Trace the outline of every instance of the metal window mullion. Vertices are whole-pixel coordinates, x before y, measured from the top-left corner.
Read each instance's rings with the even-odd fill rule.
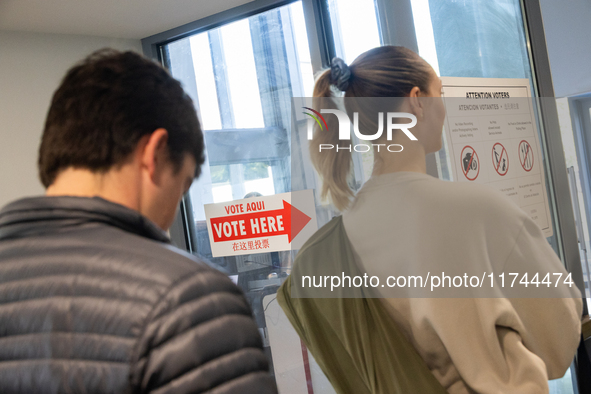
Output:
[[[289,118],[289,104],[292,93],[291,82],[289,77],[288,62],[285,49],[282,19],[278,10],[271,13],[267,13],[250,20],[251,39],[254,52],[256,70],[265,127],[274,127],[287,128],[283,119]],[[269,25],[279,30],[279,34],[269,34]]]
[[[588,225],[591,225],[591,158],[588,156],[591,151],[591,141],[590,137],[584,130],[591,130],[591,124],[589,112],[589,106],[591,106],[591,99],[571,98],[569,101],[570,112],[573,126],[573,131],[575,142],[577,160],[579,164],[579,177],[584,198],[585,216],[586,216]],[[586,107],[585,102],[589,102]]]
[[[326,0],[301,0],[303,8],[308,37],[309,47],[313,72],[317,73],[330,65],[331,59],[336,56],[335,47],[331,25],[330,17]]]
[[[295,34],[291,16],[291,9],[281,9],[281,18],[283,26],[283,31],[285,42],[285,46],[287,65],[287,70],[289,74],[289,78],[292,92],[292,97],[304,97],[304,86],[301,78],[302,72],[300,65],[300,59],[295,40]]]
[[[233,114],[233,109],[230,89],[228,81],[225,58],[223,48],[223,43],[220,29],[215,29],[207,32],[210,45],[211,57],[213,65],[213,70],[222,127],[223,128],[235,128],[235,122]]]
[[[381,37],[381,41],[383,45],[394,45],[403,46],[412,50],[418,54],[418,46],[413,17],[411,0],[399,0],[395,1],[389,0],[375,0],[377,11],[377,19]]]
[[[286,102],[284,102],[286,114],[284,119],[288,119],[288,123],[284,123],[284,129],[289,130],[293,127],[292,110],[292,97],[304,97],[304,88],[302,78],[302,71],[300,61],[300,55],[297,48],[294,27],[292,21],[292,9],[285,7],[280,10],[280,17],[283,27],[284,47],[286,59],[286,78],[288,78],[291,92]],[[287,192],[289,191],[302,190],[304,189],[293,189],[293,182],[294,170],[294,161],[293,152],[300,152],[293,148],[293,135],[297,130],[292,129],[287,138],[288,145],[291,153],[289,158],[285,158],[276,164],[281,169],[281,174],[277,174],[274,170],[273,175],[275,184],[282,185],[283,191]]]
[[[591,152],[591,142],[588,135],[585,133],[586,125],[583,110],[583,105],[584,101],[579,98],[570,98],[568,101],[572,123],[573,135],[575,142],[576,153],[579,172],[579,179],[581,186],[583,196],[584,208],[584,212],[588,225],[591,225],[591,161],[589,157],[589,152]],[[586,126],[591,128],[591,123]]]
[[[265,127],[278,127],[285,130],[287,126],[283,119],[289,119],[290,101],[292,94],[291,80],[288,68],[289,64],[285,47],[284,24],[279,9],[250,19],[251,39],[255,56],[255,64]],[[289,158],[283,158],[267,164],[272,164],[273,183],[275,193],[281,193],[289,191]],[[270,30],[275,31],[279,28],[279,34],[270,34]]]
[[[583,231],[582,214],[578,198],[577,175],[574,166],[572,166],[567,169],[568,173],[571,198],[574,210],[576,231],[580,249],[582,253],[582,265],[584,268],[584,278],[587,284],[587,290],[591,280],[591,271],[589,268],[589,262],[587,258],[587,250],[584,229]],[[588,293],[584,292],[583,297],[588,298]]]
[[[332,14],[329,4],[328,6],[328,0],[326,2],[326,6],[330,20],[330,25],[335,55],[340,57],[345,58],[345,52],[343,42],[344,42],[343,38],[341,25],[340,20],[338,16],[339,13],[338,8],[338,3],[335,1],[333,1]],[[337,18],[333,18],[336,13]]]
[[[230,182],[232,189],[232,196],[233,200],[243,199],[245,195],[244,180],[244,167],[241,163],[229,164],[230,178]]]

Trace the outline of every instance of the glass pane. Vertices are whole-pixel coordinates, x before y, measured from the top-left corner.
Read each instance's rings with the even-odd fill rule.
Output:
[[[311,383],[317,393],[334,393],[331,386],[306,350],[293,328],[275,301],[276,290],[290,271],[294,251],[249,254],[236,256],[213,257],[203,208],[205,204],[218,203],[288,192],[291,188],[291,161],[289,136],[288,132],[291,120],[291,97],[311,96],[314,82],[303,11],[301,2],[284,6],[176,41],[164,47],[165,59],[174,77],[181,80],[196,104],[205,132],[207,160],[202,169],[202,174],[189,191],[189,202],[193,221],[190,225],[195,252],[208,259],[227,273],[243,290],[252,307],[280,392],[304,392]],[[305,366],[303,359],[310,360]]]
[[[370,49],[381,45],[381,40],[379,32],[375,3],[374,0],[328,0],[332,28],[336,50],[336,54],[348,63],[352,62],[358,55]]]
[[[196,79],[196,84],[198,96],[202,98],[211,97],[216,97],[216,90],[215,77],[211,55],[209,48],[209,42],[207,32],[190,37],[189,41],[195,75],[201,76]],[[202,99],[198,101],[197,105],[200,110],[200,118],[202,122],[202,127],[206,130],[210,130],[221,129],[221,117],[217,100],[208,100]]]
[[[521,11],[520,2],[515,0],[488,1],[484,0],[455,1],[411,0],[420,54],[439,69],[440,75],[466,77],[511,78],[527,78],[531,77]],[[431,26],[426,25],[430,21]]]
[[[235,128],[244,128],[263,127],[264,124],[258,83],[250,28],[248,20],[242,20],[220,28],[223,46],[224,66],[226,70],[228,88],[231,99]]]

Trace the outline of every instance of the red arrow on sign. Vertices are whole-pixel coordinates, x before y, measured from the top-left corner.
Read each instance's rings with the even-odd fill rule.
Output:
[[[284,235],[288,235],[288,242],[295,238],[311,219],[311,218],[295,207],[283,200],[283,208],[275,210],[262,211],[245,214],[218,217],[210,219],[214,242],[218,242],[229,241],[252,238],[257,238]]]

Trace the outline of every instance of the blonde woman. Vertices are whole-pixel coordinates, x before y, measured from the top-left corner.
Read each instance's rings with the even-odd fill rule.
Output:
[[[374,149],[374,169],[371,177],[355,195],[348,184],[352,161],[348,149],[318,150],[320,144],[342,145],[335,125],[328,124],[327,131],[316,130],[310,148],[312,161],[323,182],[321,192],[343,213],[321,229],[301,249],[294,264],[294,272],[304,273],[321,266],[343,267],[358,273],[385,278],[398,272],[411,273],[426,267],[435,268],[440,272],[545,272],[566,274],[562,264],[535,223],[506,197],[483,185],[443,181],[426,174],[426,155],[440,150],[444,110],[441,98],[441,82],[431,67],[415,53],[403,47],[385,46],[366,51],[349,66],[339,59],[316,80],[314,98],[332,98],[338,90],[344,92],[345,99],[359,97],[405,97],[398,110],[415,115],[418,124],[411,129],[416,141],[401,131],[393,132],[390,141],[374,141],[403,145],[403,150],[395,153]],[[581,294],[575,287],[562,288],[546,298],[506,298],[500,289],[492,298],[430,298],[419,296],[389,298],[382,286],[374,289],[382,299],[320,298],[291,298],[296,285],[293,273],[278,292],[278,300],[296,329],[337,391],[341,393],[411,393],[418,392],[481,393],[548,393],[548,380],[562,377],[571,363],[579,342],[582,307]],[[361,108],[353,101],[345,104],[350,115]],[[360,115],[359,127],[376,127],[371,122]],[[326,116],[327,121],[336,121],[336,117]]]

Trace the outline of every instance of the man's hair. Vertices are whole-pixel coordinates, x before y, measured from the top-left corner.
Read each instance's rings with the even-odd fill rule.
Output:
[[[134,52],[121,52],[110,49],[102,49],[92,54],[69,70],[53,97],[46,121],[40,147],[38,165],[41,182],[46,187],[50,186],[61,171],[69,167],[86,169],[96,172],[106,172],[114,166],[123,165],[137,147],[140,139],[160,128],[168,130],[168,146],[169,158],[177,171],[181,168],[185,155],[190,154],[197,163],[195,177],[199,176],[200,168],[204,161],[204,143],[201,129],[192,100],[183,90],[180,83],[158,64]]]

